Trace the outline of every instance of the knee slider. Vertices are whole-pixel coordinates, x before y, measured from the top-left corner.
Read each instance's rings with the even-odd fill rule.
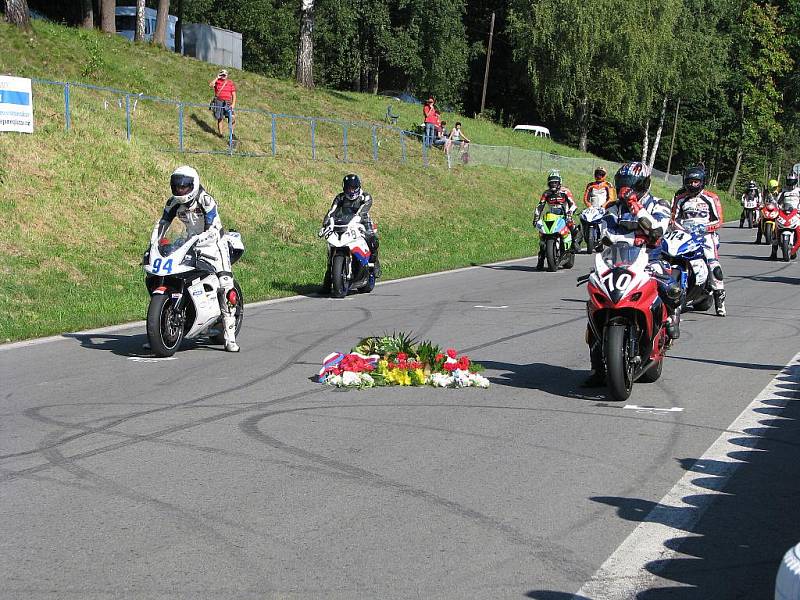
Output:
[[[718,265],[714,267],[712,271],[714,278],[720,281],[724,280],[724,275],[720,265]]]
[[[226,272],[220,272],[218,275],[220,287],[225,290],[232,288],[234,284],[232,273]]]

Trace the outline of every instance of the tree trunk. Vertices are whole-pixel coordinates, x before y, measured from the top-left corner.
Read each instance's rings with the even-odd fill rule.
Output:
[[[642,146],[642,155],[641,162],[646,163],[647,159],[647,156],[649,148],[649,126],[650,122],[649,117],[645,123],[644,130],[644,134]]]
[[[732,195],[735,193],[736,184],[739,172],[741,165],[743,154],[743,143],[741,139],[737,148],[736,157],[736,161],[730,185],[728,189],[728,193]]]
[[[301,0],[301,19],[296,61],[296,81],[302,86],[310,89],[314,87],[313,74],[313,23],[314,17],[313,12],[314,4],[314,0]]]
[[[169,0],[159,0],[157,14],[155,31],[153,40],[155,44],[166,47],[167,28],[170,2]]]
[[[579,150],[587,153],[588,143],[589,115],[588,96],[581,99],[579,106]]]
[[[665,181],[667,181],[670,173],[671,166],[677,129],[678,119],[681,98],[679,97],[676,104],[675,115],[673,124],[673,128],[667,166],[665,176]]]
[[[663,101],[658,125],[655,138],[653,144],[648,165],[652,171],[656,156],[658,150],[663,129],[668,98],[666,94],[665,95]]]
[[[175,28],[175,52],[181,54],[183,53],[182,41],[182,31],[184,15],[183,6],[183,0],[177,0],[176,14],[177,20]]]
[[[372,73],[371,74],[370,85],[369,92],[376,95],[378,91],[379,79],[380,57],[376,56],[374,60]]]
[[[6,20],[11,24],[13,24],[27,31],[30,31],[30,15],[27,0],[5,0],[5,6]]]
[[[134,41],[144,41],[145,37],[145,0],[137,0],[136,7],[136,27],[134,37]]]
[[[116,33],[115,16],[116,0],[101,0],[101,31],[108,33]]]
[[[92,0],[80,0],[80,6],[79,4],[81,27],[85,28],[93,29],[94,25],[93,3]]]

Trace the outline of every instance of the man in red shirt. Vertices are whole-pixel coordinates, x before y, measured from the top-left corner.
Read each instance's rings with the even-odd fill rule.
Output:
[[[423,107],[423,111],[425,131],[423,139],[423,144],[428,147],[432,144],[435,130],[440,121],[439,114],[435,106],[435,101],[433,97],[430,97]]]
[[[221,69],[214,80],[210,81],[209,86],[214,89],[214,98],[212,102],[212,108],[214,116],[217,120],[218,135],[223,136],[222,127],[222,122],[226,117],[231,123],[231,127],[235,127],[235,115],[234,110],[236,102],[236,86],[233,81],[228,78],[228,73],[226,69]]]

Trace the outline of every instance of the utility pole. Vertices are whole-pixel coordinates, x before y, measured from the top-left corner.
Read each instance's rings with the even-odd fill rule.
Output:
[[[678,115],[680,104],[680,97],[677,98],[676,108],[672,135],[667,168],[666,167],[665,181],[667,181],[670,173],[671,164],[673,153],[677,127]]]
[[[482,114],[484,110],[489,70],[490,60],[492,49],[493,33],[495,21],[495,12],[492,12],[490,28],[488,47],[486,58],[486,62],[483,86],[480,113]]]

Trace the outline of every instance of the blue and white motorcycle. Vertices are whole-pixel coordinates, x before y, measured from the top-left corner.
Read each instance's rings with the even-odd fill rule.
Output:
[[[593,253],[597,251],[601,248],[602,229],[602,219],[606,212],[604,208],[591,206],[585,209],[580,213],[580,219],[583,232],[583,236],[587,246],[587,253]]]
[[[704,249],[706,235],[705,224],[691,220],[686,220],[681,225],[682,229],[671,230],[663,236],[661,244],[662,255],[680,274],[680,283],[685,292],[685,299],[680,309],[703,311],[708,310],[713,304],[713,292],[711,288],[711,280],[708,265],[705,258]]]

